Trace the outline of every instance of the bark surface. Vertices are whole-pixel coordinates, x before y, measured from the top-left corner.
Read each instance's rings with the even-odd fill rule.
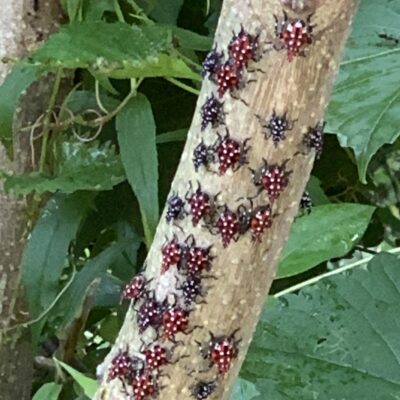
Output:
[[[27,330],[9,329],[27,320],[20,291],[20,262],[25,243],[27,221],[25,212],[26,202],[8,195],[4,192],[0,181],[0,398],[4,400],[19,399],[23,400],[31,398],[31,388],[33,368],[32,352]],[[19,58],[37,46],[45,38],[58,27],[61,16],[59,4],[55,1],[50,2],[26,0],[0,0],[0,84],[13,66],[2,61],[3,58]],[[17,173],[28,172],[31,166],[29,135],[19,133],[19,128],[31,123],[47,108],[49,83],[44,80],[33,85],[21,99],[14,126],[14,160],[9,159],[3,146],[0,143],[0,170]]]
[[[246,75],[248,82],[238,93],[240,100],[226,94],[223,99],[227,126],[232,137],[242,141],[249,138],[248,165],[222,176],[203,170],[196,172],[192,162],[193,149],[203,140],[208,144],[215,142],[217,132],[225,135],[225,128],[200,130],[200,109],[211,92],[216,95],[216,85],[206,79],[203,84],[185,148],[171,190],[183,197],[189,188],[189,181],[196,187],[198,180],[203,190],[211,194],[220,192],[217,202],[235,211],[243,198],[252,197],[257,193],[249,167],[256,170],[263,166],[263,158],[270,164],[281,164],[288,160],[286,166],[290,173],[288,185],[273,205],[273,226],[264,233],[261,243],[254,243],[248,233],[223,248],[220,235],[212,235],[201,222],[194,228],[189,217],[177,222],[178,226],[165,223],[165,209],[147,259],[144,273],[150,281],[149,286],[159,301],[165,300],[169,294],[175,293],[180,303],[182,295],[177,283],[182,277],[174,266],[165,273],[161,272],[161,251],[166,237],[170,239],[175,235],[182,243],[191,233],[199,246],[211,246],[214,257],[210,274],[218,279],[203,280],[208,288],[205,298],[206,304],[197,304],[190,313],[190,325],[187,334],[177,334],[175,345],[157,338],[155,331],[149,328],[140,336],[138,329],[135,309],[131,307],[115,344],[99,370],[104,378],[95,398],[104,400],[129,399],[130,388],[125,389],[119,379],[107,380],[107,372],[113,358],[120,352],[128,349],[131,356],[140,356],[140,347],[158,340],[173,349],[173,364],[166,366],[158,380],[160,390],[157,398],[164,400],[176,399],[185,400],[193,399],[191,390],[198,381],[217,381],[217,387],[210,399],[227,400],[249,345],[268,291],[274,278],[281,250],[288,237],[290,227],[298,210],[298,205],[314,162],[315,151],[308,151],[304,143],[304,135],[323,120],[335,76],[338,70],[342,51],[357,7],[357,0],[324,0],[304,2],[296,10],[285,8],[279,0],[225,0],[220,19],[215,41],[218,50],[226,49],[233,32],[238,32],[242,26],[252,34],[260,33],[260,42],[266,51],[259,62],[251,64]],[[311,22],[314,26],[313,43],[305,49],[305,57],[299,56],[289,63],[287,52],[275,50],[274,15],[282,19],[284,10],[292,17],[298,16],[304,20],[312,13]],[[218,376],[217,369],[202,357],[198,342],[206,344],[210,339],[210,332],[216,336],[228,336],[237,330],[235,337],[240,340],[239,354],[225,377]],[[294,123],[285,140],[275,146],[271,139],[265,139],[258,116],[269,117],[275,112],[286,117]],[[263,192],[253,200],[256,207],[268,203]]]

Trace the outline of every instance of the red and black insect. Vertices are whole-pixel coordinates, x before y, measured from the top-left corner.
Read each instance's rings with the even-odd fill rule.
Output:
[[[233,360],[237,358],[239,351],[238,347],[240,340],[235,339],[236,331],[229,336],[223,336],[215,337],[210,331],[211,338],[206,347],[201,346],[201,352],[204,358],[210,361],[210,366],[217,366],[219,374],[224,375],[228,372],[231,366]]]
[[[216,381],[201,381],[192,387],[192,398],[193,396],[195,400],[205,400],[209,398],[214,392],[217,387],[217,385]]]
[[[178,306],[168,308],[168,309],[164,311],[162,318],[162,322],[164,333],[164,338],[173,341],[176,334],[180,332],[185,333],[187,330],[189,323],[189,311],[185,310]]]
[[[162,322],[162,317],[165,306],[152,298],[147,298],[145,302],[141,305],[137,313],[137,320],[139,331],[142,334],[149,326],[157,330],[161,326]]]
[[[198,187],[194,193],[192,189],[192,185],[190,182],[190,188],[186,195],[186,199],[190,208],[189,213],[191,216],[193,225],[196,226],[202,219],[206,221],[210,219],[214,211],[215,205],[215,200],[216,196],[211,196],[206,192],[202,190],[200,183],[198,183]]]
[[[241,89],[244,85],[244,81],[243,70],[236,65],[232,60],[228,60],[218,68],[216,76],[216,83],[218,87],[217,91],[219,96],[223,97],[226,92],[234,93],[236,91]]]
[[[195,148],[193,152],[193,162],[196,173],[198,171],[200,167],[204,166],[204,167],[208,168],[210,163],[213,161],[213,155],[210,147],[205,144],[203,140],[195,147]]]
[[[176,194],[173,194],[167,201],[168,209],[167,207],[166,218],[167,222],[169,222],[179,220],[184,218],[185,216],[185,212],[184,208],[185,204],[184,200]]]
[[[207,98],[205,102],[201,108],[201,130],[204,131],[209,124],[214,129],[224,123],[225,114],[223,110],[223,102],[220,102],[213,94]]]
[[[202,64],[201,74],[203,78],[207,77],[213,80],[218,70],[222,64],[223,56],[223,54],[219,52],[215,48],[209,52],[204,60]]]
[[[228,131],[227,131],[224,137],[218,134],[218,138],[212,147],[214,153],[218,164],[218,169],[220,176],[226,173],[229,168],[235,171],[243,165],[247,163],[247,153],[249,149],[247,145],[248,139],[241,143],[231,137]]]
[[[272,226],[272,211],[270,205],[265,205],[254,208],[250,200],[250,208],[248,208],[243,204],[238,207],[238,211],[237,213],[239,217],[240,233],[242,234],[250,230],[252,240],[255,242],[260,242],[263,234],[266,230]]]
[[[270,202],[274,202],[280,195],[287,186],[289,182],[289,178],[291,171],[286,170],[286,165],[289,160],[284,161],[281,165],[277,164],[268,164],[264,158],[264,165],[257,171],[252,170],[253,176],[253,182],[256,186],[260,187],[260,192],[264,190]]]
[[[180,264],[182,257],[182,247],[175,235],[172,240],[166,242],[161,250],[162,256],[162,265],[161,269],[162,273],[167,271],[173,266],[177,266]]]
[[[300,201],[300,209],[307,214],[309,214],[311,213],[313,204],[312,205],[312,200],[308,192],[306,191],[304,191]]]
[[[220,235],[222,239],[223,247],[227,247],[232,240],[237,241],[240,233],[240,227],[238,214],[229,209],[230,208],[226,205],[221,207],[218,213],[216,221],[212,229],[215,229],[215,232]],[[213,230],[210,231],[213,233]]]
[[[321,124],[318,124],[313,128],[310,127],[304,137],[303,142],[308,149],[314,149],[315,151],[316,159],[319,159],[321,157],[323,149],[324,141],[323,134],[324,136],[324,129],[326,124],[325,122]]]
[[[213,258],[211,254],[211,250],[212,246],[205,247],[197,246],[196,242],[192,234],[185,241],[184,252],[184,256],[180,265],[180,269],[187,275],[196,275],[200,274],[204,271],[210,271]]]
[[[263,119],[259,116],[257,116],[261,123],[263,128],[265,129],[264,134],[265,138],[267,139],[271,138],[276,147],[282,140],[286,139],[286,132],[292,130],[293,124],[289,122],[287,118],[286,113],[281,116],[277,115],[275,110],[269,120],[267,119]]]
[[[242,26],[238,34],[234,34],[228,46],[228,51],[230,59],[234,61],[236,67],[240,69],[246,68],[250,61],[259,61],[261,57],[259,46],[259,35],[252,35],[245,30]]]
[[[127,351],[120,352],[120,353],[112,359],[110,368],[108,372],[108,379],[109,381],[116,378],[123,380],[129,379],[132,374],[139,370],[143,367],[140,360],[136,358],[130,357]]]
[[[147,369],[151,371],[158,370],[162,367],[170,362],[170,355],[169,350],[159,344],[155,344],[155,345],[145,348],[142,352],[145,358],[145,364]]]
[[[143,370],[134,375],[133,376],[130,381],[130,385],[133,391],[133,400],[146,400],[150,398],[154,398],[158,392],[158,388],[157,384],[156,379],[151,372],[147,370]]]
[[[313,43],[313,38],[312,32],[314,27],[311,23],[311,14],[305,21],[298,18],[289,18],[285,12],[284,14],[284,19],[280,22],[275,15],[276,24],[275,22],[275,30],[276,36],[280,41],[280,45],[274,47],[278,50],[283,48],[287,50],[288,59],[290,63],[295,56],[305,56],[304,47]]]
[[[122,295],[122,299],[125,299],[132,300],[134,305],[136,302],[142,298],[146,291],[146,286],[149,281],[147,281],[143,274],[139,273],[133,277],[130,283],[126,285],[126,286],[123,291]]]

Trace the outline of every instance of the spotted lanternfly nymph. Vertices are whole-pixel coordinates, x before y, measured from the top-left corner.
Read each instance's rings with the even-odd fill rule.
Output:
[[[243,78],[243,70],[230,60],[227,61],[217,69],[216,81],[218,88],[218,96],[223,97],[226,92],[234,92],[239,89],[244,85]]]
[[[220,67],[222,63],[223,55],[222,53],[217,52],[216,48],[215,48],[209,52],[204,60],[202,64],[202,67],[201,74],[203,78],[208,77],[212,80]]]
[[[244,205],[239,205],[237,214],[239,215],[240,232],[242,234],[249,230],[251,234],[251,237],[254,242],[261,242],[262,236],[266,229],[270,228],[272,225],[272,211],[270,205],[259,206],[254,209],[252,203],[250,208],[245,207]]]
[[[289,182],[289,177],[292,171],[287,171],[286,166],[288,160],[284,161],[281,165],[277,164],[268,164],[266,160],[264,160],[264,164],[259,171],[253,171],[253,182],[255,185],[260,187],[260,193],[263,189],[266,193],[268,198],[271,203],[276,200],[287,186]]]
[[[235,65],[240,69],[247,67],[250,61],[256,61],[260,60],[259,47],[259,37],[252,35],[245,31],[243,27],[242,27],[239,33],[234,35],[230,42],[228,46],[228,50],[230,59],[234,60]]]
[[[146,285],[148,282],[144,276],[145,275],[139,273],[139,274],[135,275],[131,281],[125,288],[122,294],[122,298],[125,299],[132,300],[134,305],[140,299],[141,299],[145,292]]]
[[[210,361],[211,366],[217,366],[219,374],[224,375],[228,372],[234,359],[237,358],[239,351],[238,347],[240,340],[235,340],[235,335],[237,331],[229,336],[223,336],[215,337],[210,331],[211,338],[209,342],[205,348],[201,348],[201,351],[204,358]]]
[[[169,340],[174,340],[175,335],[180,332],[185,333],[188,327],[189,323],[189,315],[188,311],[183,309],[179,307],[172,307],[163,312],[162,321],[164,332],[164,337]]]
[[[154,398],[158,391],[157,383],[152,373],[147,370],[145,370],[138,373],[133,376],[130,382],[130,386],[132,387],[133,391],[133,400],[146,400],[150,398]]]
[[[240,233],[240,228],[238,215],[236,213],[229,209],[226,204],[219,212],[218,217],[214,226],[216,229],[218,234],[220,234],[222,239],[223,247],[227,247],[232,240],[237,241]]]
[[[216,389],[217,385],[216,381],[209,381],[207,382],[203,381],[199,381],[192,389],[192,398],[193,396],[195,400],[205,400],[209,398],[213,393]]]
[[[202,140],[196,147],[194,150],[193,155],[193,162],[196,173],[200,167],[203,166],[207,168],[213,159],[212,153],[210,147],[206,145]]]
[[[323,149],[324,141],[323,134],[324,136],[324,129],[326,124],[325,122],[322,124],[318,124],[313,128],[309,128],[307,133],[306,133],[304,137],[303,142],[307,148],[316,150],[315,151],[316,159],[319,159],[321,157]]]
[[[308,214],[311,213],[313,204],[312,205],[312,200],[308,192],[306,191],[305,191],[302,196],[300,202],[300,209],[306,213]]]
[[[139,359],[134,358],[130,357],[127,351],[124,351],[115,356],[111,362],[111,365],[109,370],[107,379],[110,380],[117,378],[124,380],[129,379],[130,376],[137,371],[141,370],[143,366]]]
[[[166,214],[166,218],[167,222],[175,221],[181,219],[183,219],[185,215],[184,206],[185,204],[183,200],[176,194],[174,194],[168,199],[167,204],[168,206]]]
[[[207,192],[203,191],[200,184],[198,184],[198,188],[194,192],[190,189],[186,195],[186,199],[190,208],[189,214],[191,215],[193,225],[196,226],[202,219],[206,220],[210,218],[213,212],[214,206],[215,197],[210,196]],[[192,184],[190,182],[190,188],[192,188]]]
[[[168,350],[164,347],[158,344],[156,344],[151,347],[145,348],[142,353],[145,357],[145,361],[146,367],[149,371],[158,370],[163,366],[169,363],[170,357]]]
[[[219,166],[218,165],[219,174],[222,175],[226,173],[229,168],[235,171],[243,165],[247,163],[247,153],[250,148],[246,146],[249,139],[247,139],[242,143],[236,140],[231,137],[228,131],[227,131],[224,137],[218,134],[218,138],[212,147],[214,153],[215,153]]]
[[[161,269],[163,273],[169,270],[173,266],[178,266],[181,260],[182,254],[182,248],[176,237],[169,241],[163,246],[161,250],[162,256],[162,267]]]
[[[197,275],[188,275],[182,284],[182,290],[184,306],[187,308],[190,308],[192,304],[196,301],[197,297],[203,295],[202,279]]]
[[[291,62],[296,55],[305,56],[304,47],[311,44],[313,41],[312,31],[314,26],[310,22],[312,14],[305,21],[298,18],[290,19],[285,12],[284,14],[284,18],[280,23],[275,15],[276,25],[275,23],[275,29],[276,37],[280,39],[280,47],[276,46],[274,47],[278,50],[282,48],[286,49],[289,62]]]
[[[186,275],[196,275],[200,274],[204,271],[210,270],[213,257],[211,254],[211,247],[213,246],[203,247],[197,246],[193,235],[190,235],[185,241],[184,250],[184,254],[180,268]]]
[[[224,123],[224,119],[225,115],[223,109],[223,103],[218,100],[214,95],[212,95],[206,99],[206,101],[201,108],[201,130],[204,131],[209,124],[214,129]]]
[[[164,310],[164,306],[152,298],[148,298],[140,307],[137,313],[137,321],[140,334],[143,333],[148,327],[152,327],[157,330],[161,326],[162,322],[162,314]]]
[[[252,211],[250,222],[250,230],[253,242],[261,242],[262,236],[266,229],[270,228],[272,225],[272,213],[270,205],[266,205],[264,206],[260,206]]]
[[[266,131],[263,132],[266,139],[271,138],[276,147],[282,140],[286,139],[286,132],[292,130],[292,124],[288,121],[286,117],[286,113],[282,116],[277,115],[275,110],[269,120],[264,120],[260,117],[258,117],[263,127]]]

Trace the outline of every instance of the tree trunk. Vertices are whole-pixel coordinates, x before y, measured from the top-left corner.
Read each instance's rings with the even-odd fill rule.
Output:
[[[27,224],[24,211],[27,205],[24,200],[18,200],[4,193],[0,184],[0,392],[2,400],[21,399],[30,399],[33,368],[32,352],[27,330],[9,329],[27,320],[20,289],[20,262],[25,243]],[[56,28],[61,16],[61,12],[58,2],[18,0],[0,0],[0,58],[21,57],[34,48]],[[9,160],[4,148],[0,143],[0,170],[9,171],[19,174],[26,172],[31,168],[29,136],[19,132],[19,128],[33,122],[46,108],[48,101],[49,79],[34,84],[21,99],[19,110],[14,126],[14,148],[15,160]],[[0,85],[12,66],[0,61]]]
[[[167,224],[164,212],[148,256],[144,274],[149,281],[148,289],[154,292],[156,299],[162,303],[170,293],[175,293],[177,302],[181,303],[182,291],[177,288],[177,280],[183,280],[181,273],[173,265],[166,273],[161,271],[163,245],[175,235],[182,244],[190,234],[194,237],[197,244],[205,247],[212,246],[213,258],[210,272],[216,279],[202,279],[208,289],[204,299],[206,303],[199,303],[190,311],[188,331],[176,335],[176,343],[157,338],[156,331],[150,328],[139,334],[136,310],[131,306],[116,343],[99,370],[103,374],[102,383],[96,398],[104,400],[128,399],[132,389],[120,379],[107,379],[112,361],[116,355],[127,350],[131,357],[140,355],[140,348],[159,339],[163,346],[169,346],[173,354],[171,363],[164,368],[158,377],[159,399],[166,400],[174,399],[189,400],[198,382],[216,381],[216,388],[210,398],[224,400],[229,399],[232,387],[248,348],[262,308],[275,274],[282,248],[288,237],[290,227],[298,210],[298,205],[312,168],[316,152],[308,147],[306,138],[310,130],[322,122],[343,49],[357,6],[357,0],[278,1],[274,0],[225,0],[221,14],[215,41],[217,48],[225,52],[234,32],[238,32],[241,27],[253,34],[260,33],[259,40],[265,51],[260,61],[251,63],[246,74],[247,84],[238,93],[240,100],[225,93],[224,100],[225,121],[231,137],[244,142],[249,137],[248,165],[221,176],[203,169],[196,173],[192,161],[193,149],[203,140],[208,144],[215,142],[217,131],[224,136],[226,128],[201,130],[201,108],[210,94],[216,94],[216,85],[206,78],[203,84],[196,111],[179,167],[170,191],[184,197],[191,182],[195,189],[199,180],[202,189],[212,195],[219,193],[216,202],[233,210],[258,192],[250,169],[260,170],[266,160],[269,167],[276,164],[289,170],[287,188],[282,180],[283,193],[273,202],[263,192],[253,200],[255,207],[269,204],[272,208],[272,226],[265,231],[260,242],[252,240],[249,231],[224,248],[220,236],[210,233],[201,221],[195,228],[188,217],[173,224]],[[274,14],[280,20],[284,19],[284,9],[290,18],[299,16],[305,22],[309,16],[313,26],[313,42],[305,47],[304,56],[296,55],[290,63],[287,50],[278,51],[280,40],[276,39]],[[218,369],[203,357],[211,338],[210,333],[217,339],[223,336],[237,340],[238,354],[226,375],[218,376]],[[258,116],[268,119],[275,113],[279,116],[286,116],[290,125],[283,140],[276,144],[271,137],[266,138]],[[139,309],[142,303],[138,302],[134,308]]]

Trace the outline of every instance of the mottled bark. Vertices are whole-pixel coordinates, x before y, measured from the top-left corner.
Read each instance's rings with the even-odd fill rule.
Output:
[[[272,227],[264,234],[261,243],[253,243],[248,233],[223,249],[220,236],[212,235],[201,223],[194,228],[188,218],[178,222],[182,229],[166,223],[163,215],[147,259],[145,273],[151,281],[149,287],[155,290],[156,298],[163,301],[169,293],[176,293],[179,299],[182,293],[176,289],[176,278],[179,274],[174,267],[166,273],[161,274],[161,249],[166,237],[171,238],[175,233],[181,242],[192,233],[199,245],[212,246],[214,255],[211,272],[217,279],[204,281],[209,290],[205,298],[206,304],[198,304],[190,314],[190,327],[197,327],[190,333],[177,335],[177,344],[173,348],[173,359],[179,361],[166,367],[159,379],[160,391],[158,398],[164,400],[176,399],[187,400],[191,399],[191,387],[199,381],[217,380],[217,389],[209,399],[225,400],[229,398],[232,386],[245,356],[267,294],[274,277],[282,248],[288,237],[290,227],[297,212],[299,201],[309,177],[314,161],[314,151],[308,152],[302,140],[309,129],[322,121],[343,49],[357,5],[357,0],[323,0],[308,2],[305,13],[299,16],[305,20],[314,11],[311,21],[315,25],[313,43],[305,49],[305,57],[296,57],[289,63],[286,51],[276,51],[269,42],[274,41],[274,16],[283,17],[282,3],[277,0],[225,0],[220,19],[215,41],[219,49],[226,49],[234,31],[239,32],[241,24],[250,33],[260,32],[260,41],[267,50],[261,61],[250,66],[262,70],[247,74],[247,78],[256,80],[240,91],[239,95],[247,104],[228,95],[224,96],[224,108],[226,112],[226,125],[232,137],[243,140],[250,137],[249,167],[256,169],[262,166],[264,158],[270,164],[287,162],[287,169],[291,171],[288,186],[272,206],[274,218]],[[221,176],[205,171],[195,172],[192,162],[193,151],[202,139],[209,144],[215,141],[216,130],[200,131],[200,108],[215,87],[209,80],[205,80],[188,138],[171,190],[183,196],[187,192],[189,182],[200,182],[204,190],[212,194],[219,192],[218,204],[227,204],[233,211],[243,200],[237,199],[254,196],[257,190],[252,181],[251,171],[245,166],[235,172]],[[107,381],[106,376],[111,360],[119,351],[129,349],[131,356],[138,355],[143,342],[150,343],[155,340],[155,332],[149,327],[142,336],[138,333],[135,310],[131,307],[116,343],[101,368],[103,379],[96,398],[112,400],[129,398],[118,379]],[[202,358],[197,342],[208,343],[211,332],[216,336],[233,334],[237,329],[236,338],[240,339],[239,356],[226,376],[217,378],[217,369]],[[287,138],[277,146],[270,140],[265,139],[257,116],[271,116],[275,110],[278,115],[286,114],[293,123],[293,129],[287,132]],[[254,200],[255,205],[265,204],[265,197],[263,193]],[[290,17],[296,15],[292,9],[286,9]],[[222,127],[218,131],[223,134],[226,128]]]
[[[33,367],[32,353],[27,330],[11,329],[27,319],[20,290],[20,262],[25,243],[27,221],[25,212],[26,202],[5,194],[0,182],[0,396],[2,400],[21,399],[30,399]],[[20,0],[0,0],[0,59],[20,57],[36,47],[46,36],[57,28],[61,15],[58,2],[52,2]],[[19,132],[19,128],[31,123],[47,108],[49,86],[48,81],[42,81],[34,84],[21,99],[14,125],[14,160],[9,159],[3,147],[0,143],[0,169],[8,172],[21,173],[28,171],[31,167],[29,136]],[[0,85],[13,65],[0,62]]]

